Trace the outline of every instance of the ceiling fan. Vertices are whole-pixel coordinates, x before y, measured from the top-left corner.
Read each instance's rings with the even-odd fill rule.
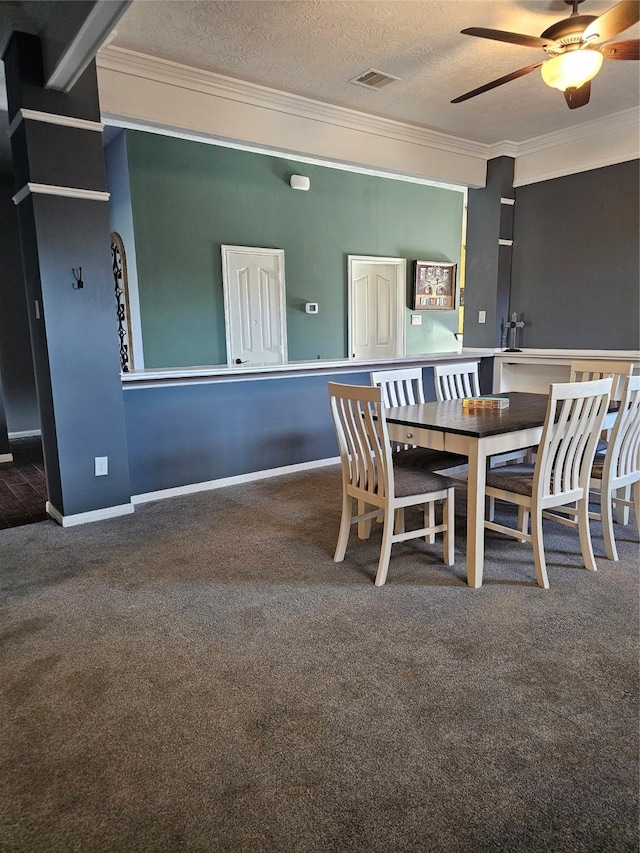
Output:
[[[530,47],[541,47],[547,55],[547,59],[520,69],[455,98],[451,103],[459,103],[523,76],[540,67],[543,80],[547,85],[562,90],[570,110],[586,105],[589,101],[592,80],[601,68],[604,59],[627,60],[636,60],[640,58],[640,39],[612,42],[608,41],[640,21],[640,2],[636,0],[623,0],[598,17],[578,14],[578,7],[584,0],[565,0],[566,4],[573,7],[571,15],[548,28],[538,37],[492,29],[473,27],[462,30],[464,34]]]

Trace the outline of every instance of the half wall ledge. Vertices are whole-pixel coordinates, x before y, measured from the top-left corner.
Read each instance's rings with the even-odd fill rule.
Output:
[[[272,379],[301,376],[359,372],[368,370],[389,368],[428,367],[438,363],[455,363],[493,357],[497,351],[492,349],[469,349],[448,352],[432,353],[393,359],[363,360],[342,359],[301,362],[292,362],[285,364],[254,365],[249,367],[218,365],[175,368],[147,369],[122,373],[121,378],[124,388],[179,384],[233,382]]]

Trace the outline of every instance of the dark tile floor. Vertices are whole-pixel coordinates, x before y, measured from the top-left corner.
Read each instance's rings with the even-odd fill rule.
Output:
[[[38,436],[10,440],[10,449],[13,456],[13,462],[0,464],[0,529],[4,529],[41,521],[48,518],[45,509],[47,496],[41,440]]]

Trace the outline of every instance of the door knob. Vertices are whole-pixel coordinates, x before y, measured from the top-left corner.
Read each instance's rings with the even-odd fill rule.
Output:
[[[239,358],[236,358],[235,361],[236,365],[237,364],[247,363],[248,360],[243,360]]]

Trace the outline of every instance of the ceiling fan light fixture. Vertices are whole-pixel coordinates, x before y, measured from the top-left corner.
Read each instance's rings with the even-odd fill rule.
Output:
[[[550,87],[565,91],[569,88],[579,88],[596,76],[602,65],[604,57],[600,50],[578,49],[568,51],[552,58],[543,63],[541,70],[542,79]]]

